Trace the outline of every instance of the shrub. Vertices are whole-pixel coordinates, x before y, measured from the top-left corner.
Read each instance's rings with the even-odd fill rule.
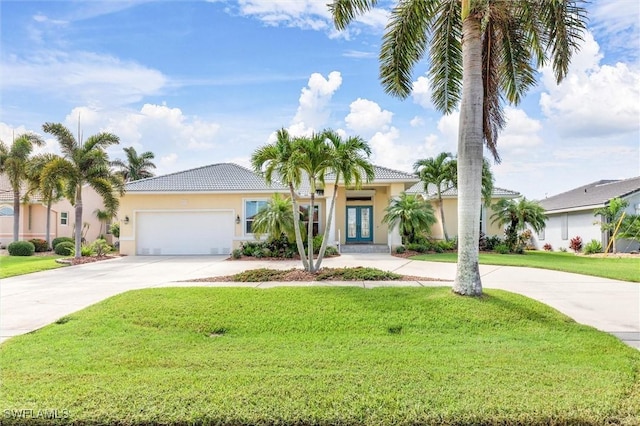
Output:
[[[335,256],[339,254],[338,251],[338,249],[334,246],[327,246],[325,252],[325,256]]]
[[[571,248],[575,253],[579,253],[582,249],[583,248],[583,244],[582,240],[580,236],[576,236],[570,240],[570,243],[569,248]]]
[[[553,251],[552,245],[550,243],[546,243],[545,245],[544,243],[543,249],[546,251]]]
[[[402,254],[406,252],[406,248],[403,246],[397,246],[395,250],[397,254]]]
[[[234,249],[231,254],[232,258],[235,259],[240,259],[242,256],[242,250],[240,249]]]
[[[428,251],[428,249],[425,245],[413,243],[410,243],[405,245],[406,249],[410,251],[414,251],[420,253],[424,253]]]
[[[504,242],[503,241],[501,237],[496,235],[488,237],[487,237],[485,242],[486,250],[490,251],[495,249],[496,245],[497,246]]]
[[[494,251],[500,254],[508,254],[510,251],[508,246],[504,243],[501,243],[494,247]]]
[[[109,229],[111,234],[116,238],[119,238],[120,236],[120,224],[117,222],[111,225]]]
[[[54,238],[52,242],[52,246],[55,250],[55,248],[59,243],[64,242],[69,242],[74,243],[74,241],[72,238],[68,237],[56,237],[58,238]]]
[[[86,257],[91,256],[95,254],[94,248],[90,245],[82,245],[81,248],[81,255],[82,257]],[[73,253],[74,255],[76,254],[74,253]]]
[[[36,239],[38,238],[29,240],[34,246],[35,248],[35,252],[44,252],[49,251],[49,247],[45,239]]]
[[[10,255],[13,256],[32,256],[35,251],[35,247],[33,243],[28,241],[17,241],[9,244],[7,248]]]
[[[106,253],[110,252],[112,249],[109,245],[105,239],[97,239],[92,243],[90,247],[93,252],[99,257],[106,255]],[[84,252],[83,255],[84,257]]]
[[[397,280],[401,278],[401,275],[392,272],[379,270],[379,269],[367,267],[355,267],[353,268],[340,268],[332,269],[330,268],[322,269],[317,276],[316,280],[321,281],[326,280],[339,279],[351,281],[352,280],[361,281],[380,281]]]
[[[565,253],[563,252],[567,252],[567,249],[565,247],[561,247],[560,246],[559,251]]]
[[[56,254],[64,256],[69,256],[73,253],[75,245],[73,242],[69,241],[62,241],[55,246],[54,251]]]
[[[602,246],[600,242],[594,239],[591,240],[591,241],[584,246],[584,253],[587,254],[591,254],[600,253],[603,251]]]
[[[432,245],[434,246],[431,248],[438,252],[455,250],[457,247],[457,241],[456,239],[452,239],[448,241],[443,240],[439,241]]]

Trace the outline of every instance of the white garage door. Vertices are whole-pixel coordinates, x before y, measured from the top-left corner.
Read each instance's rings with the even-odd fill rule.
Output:
[[[223,211],[195,211],[181,212],[173,211],[171,212],[138,212],[136,216],[136,254],[142,255],[230,255],[234,230],[233,212]]]

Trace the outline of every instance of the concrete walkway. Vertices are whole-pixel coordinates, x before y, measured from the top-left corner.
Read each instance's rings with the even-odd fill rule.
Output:
[[[300,261],[228,261],[223,257],[206,257],[175,256],[171,257],[127,257],[41,272],[2,280],[0,284],[0,341],[40,328],[62,317],[114,295],[133,289],[173,286],[248,286],[264,288],[283,285],[353,285],[365,287],[386,286],[451,286],[448,282],[434,281],[387,282],[284,283],[200,283],[178,282],[184,280],[233,274],[244,270],[265,267],[281,269],[300,268]],[[640,284],[538,269],[485,265],[480,267],[484,287],[507,290],[536,299],[564,313],[579,322],[616,335],[628,344],[640,349]],[[382,254],[352,254],[324,260],[323,266],[332,267],[370,266],[406,275],[452,280],[455,276],[456,264],[418,261],[413,261]]]

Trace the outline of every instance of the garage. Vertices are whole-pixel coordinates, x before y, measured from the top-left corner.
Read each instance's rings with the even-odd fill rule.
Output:
[[[200,210],[198,211],[161,211],[137,212],[135,217],[136,247],[136,254],[141,255],[229,255],[231,251],[234,232],[234,216],[233,211],[220,211]]]

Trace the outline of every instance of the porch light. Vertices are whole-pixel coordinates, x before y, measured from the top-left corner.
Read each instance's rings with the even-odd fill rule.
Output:
[[[241,223],[241,219],[239,215],[237,215],[235,221],[236,224],[240,224]]]
[[[129,224],[130,219],[129,218],[128,216],[125,216],[124,221],[123,219],[124,224]]]

